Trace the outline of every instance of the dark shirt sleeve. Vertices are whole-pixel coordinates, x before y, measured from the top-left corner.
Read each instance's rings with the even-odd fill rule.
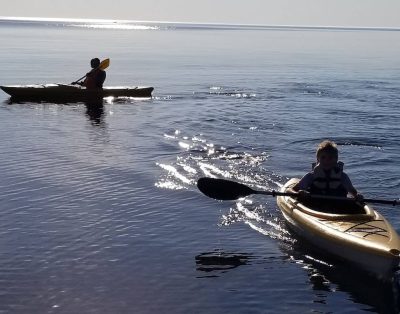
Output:
[[[354,188],[350,179],[346,173],[343,173],[342,176],[342,178],[341,182],[344,187],[347,191],[348,192],[352,190],[354,190]]]
[[[301,190],[307,190],[311,185],[313,181],[313,174],[310,172],[309,172],[299,181],[298,185],[298,189]]]

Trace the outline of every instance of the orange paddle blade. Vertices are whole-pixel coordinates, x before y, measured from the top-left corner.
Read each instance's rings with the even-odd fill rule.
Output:
[[[110,59],[108,58],[104,60],[100,63],[100,64],[98,68],[102,70],[104,70],[109,67],[110,63]]]

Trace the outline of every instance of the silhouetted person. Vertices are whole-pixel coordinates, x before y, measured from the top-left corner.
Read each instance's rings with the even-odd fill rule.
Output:
[[[92,68],[92,70],[86,74],[86,79],[82,82],[81,82],[76,83],[87,88],[88,89],[93,89],[102,88],[104,82],[106,78],[106,72],[103,70],[99,68],[100,64],[100,60],[97,58],[95,58],[90,61],[90,64]]]

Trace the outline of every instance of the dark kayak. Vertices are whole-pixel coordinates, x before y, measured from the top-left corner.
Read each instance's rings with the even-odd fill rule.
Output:
[[[2,90],[11,96],[11,100],[28,101],[43,101],[66,102],[71,102],[100,101],[106,97],[127,97],[150,98],[154,87],[104,87],[103,89],[87,90],[86,88],[74,85],[50,84],[45,85],[5,86],[0,86]]]

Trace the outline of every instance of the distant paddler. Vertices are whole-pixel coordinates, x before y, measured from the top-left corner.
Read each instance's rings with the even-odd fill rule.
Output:
[[[104,70],[108,67],[110,63],[110,59],[106,59],[101,62],[100,62],[99,58],[94,58],[92,59],[91,59],[90,63],[92,70],[90,71],[84,76],[76,81],[71,83],[73,85],[80,85],[85,87],[88,89],[99,89],[103,88],[103,84],[106,78],[106,73]],[[84,79],[84,81],[83,82],[80,80]]]

